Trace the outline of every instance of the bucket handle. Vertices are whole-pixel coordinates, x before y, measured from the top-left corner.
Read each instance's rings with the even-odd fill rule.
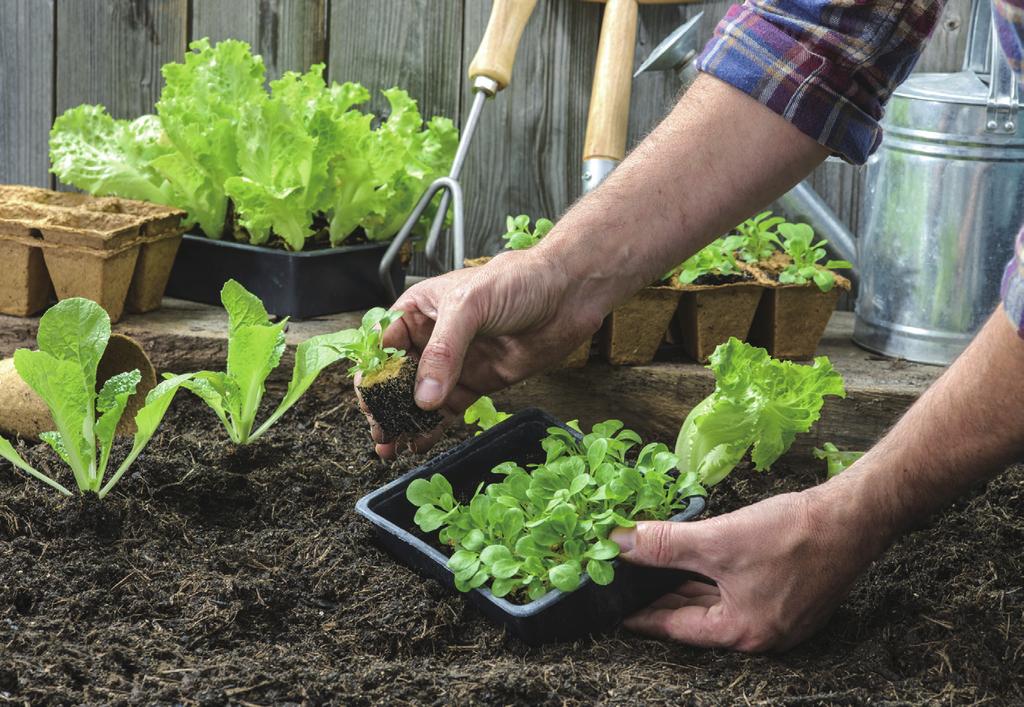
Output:
[[[1019,77],[1016,71],[1011,67],[1005,54],[1001,49],[996,23],[992,21],[990,45],[991,57],[991,70],[987,103],[986,131],[992,133],[1015,133],[1019,103]]]

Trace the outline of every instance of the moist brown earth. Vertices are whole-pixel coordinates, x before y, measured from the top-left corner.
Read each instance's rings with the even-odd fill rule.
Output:
[[[334,407],[306,399],[252,448],[233,448],[202,404],[184,395],[176,401],[163,428],[120,486],[102,503],[65,499],[0,463],[0,703],[30,704],[470,704],[1006,704],[1024,702],[1024,590],[1024,468],[1015,468],[900,543],[864,577],[820,635],[784,655],[748,656],[657,642],[621,631],[603,639],[529,649],[490,624],[460,598],[396,563],[374,545],[369,525],[352,510],[357,499],[420,461],[410,456],[388,465],[374,459],[363,419],[349,395]],[[712,513],[821,482],[820,462],[799,462],[760,475],[743,468],[711,493]],[[52,473],[60,467],[46,445],[20,445],[30,459]]]

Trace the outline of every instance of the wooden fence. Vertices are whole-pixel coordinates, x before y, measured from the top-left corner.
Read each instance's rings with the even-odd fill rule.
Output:
[[[231,37],[247,40],[264,59],[271,79],[288,70],[305,70],[311,63],[325,62],[330,80],[359,80],[373,90],[399,85],[418,99],[425,115],[444,115],[463,121],[468,107],[467,67],[484,31],[491,3],[483,0],[0,0],[0,183],[53,184],[48,172],[47,133],[55,116],[80,103],[101,103],[116,117],[129,118],[152,111],[162,86],[160,67],[168,61],[180,61],[190,40],[207,36],[213,41]],[[511,87],[487,106],[462,179],[467,199],[469,255],[484,254],[496,250],[506,213],[558,216],[579,196],[582,144],[603,6],[574,0],[541,0],[524,35]],[[636,65],[676,26],[703,9],[703,37],[708,37],[729,0],[683,5],[641,6]],[[643,75],[634,81],[629,143],[633,144],[645,134],[674,101],[680,86],[673,75]],[[918,70],[949,70],[958,67],[966,39],[969,0],[951,0]],[[860,182],[858,169],[828,162],[813,175],[813,184],[855,231]],[[382,108],[379,94],[372,107]]]

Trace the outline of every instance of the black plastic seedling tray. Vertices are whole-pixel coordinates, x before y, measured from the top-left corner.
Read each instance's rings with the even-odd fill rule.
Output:
[[[177,255],[165,295],[170,297],[211,304],[220,304],[220,291],[227,280],[234,279],[259,297],[271,314],[301,319],[392,304],[388,292],[378,275],[379,264],[389,243],[370,243],[319,250],[293,252],[186,234]],[[397,292],[403,291],[404,269],[397,258],[390,272]]]
[[[468,501],[480,483],[501,480],[491,469],[503,461],[514,461],[522,466],[543,462],[545,456],[540,444],[549,427],[565,425],[539,409],[527,409],[484,433],[474,437],[360,499],[356,511],[371,521],[381,544],[401,561],[426,576],[454,589],[454,576],[447,566],[448,555],[440,549],[435,534],[423,534],[413,521],[416,508],[406,499],[406,489],[413,480],[440,473],[450,481],[457,500]],[[625,617],[675,588],[691,575],[679,571],[640,567],[616,560],[614,581],[606,586],[597,585],[585,576],[578,590],[568,593],[554,590],[538,600],[521,605],[494,596],[486,589],[473,590],[466,595],[490,620],[503,625],[525,642],[532,645],[575,639],[604,632],[618,625]],[[690,497],[687,509],[673,517],[673,521],[693,520],[704,511],[705,498]]]

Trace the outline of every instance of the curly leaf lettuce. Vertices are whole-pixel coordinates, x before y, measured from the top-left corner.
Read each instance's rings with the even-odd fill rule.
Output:
[[[843,381],[826,357],[817,357],[811,366],[772,359],[766,351],[732,338],[712,354],[709,367],[716,375],[716,390],[692,410],[680,429],[675,451],[681,472],[695,472],[703,485],[714,485],[726,477],[749,450],[756,470],[767,470],[791,445],[797,434],[808,431],[813,423],[819,419],[825,396],[845,397]]]

